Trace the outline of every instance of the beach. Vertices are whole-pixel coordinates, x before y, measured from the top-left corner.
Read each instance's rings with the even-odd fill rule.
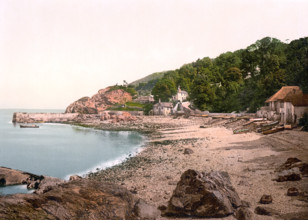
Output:
[[[290,219],[294,216],[304,220],[308,215],[307,191],[308,187],[307,177],[303,176],[300,181],[278,182],[274,180],[277,174],[275,170],[291,157],[296,157],[304,162],[308,162],[308,133],[297,130],[287,130],[266,136],[262,134],[254,132],[239,134],[233,134],[233,129],[244,123],[240,121],[234,122],[227,119],[214,119],[207,117],[200,117],[178,118],[158,116],[142,116],[137,121],[111,124],[95,124],[96,128],[107,129],[141,130],[147,133],[148,139],[143,151],[134,157],[121,164],[105,170],[90,174],[87,178],[115,183],[123,186],[148,203],[157,207],[167,206],[169,200],[183,172],[189,169],[208,172],[213,171],[228,171],[233,186],[241,199],[247,202],[249,208],[253,213],[257,206],[272,208],[274,214],[270,216],[253,214],[255,219]],[[273,199],[272,203],[265,205],[258,203],[263,195],[271,195]],[[299,196],[294,197],[286,196],[289,187],[295,187],[300,191]],[[222,219],[235,219],[234,215]],[[162,216],[161,219],[171,219]]]
[[[267,220],[271,219],[302,220],[307,219],[308,211],[308,133],[296,128],[267,135],[256,132],[256,124],[260,123],[259,119],[252,123],[252,115],[238,116],[227,116],[219,115],[210,117],[206,116],[191,116],[187,118],[183,116],[137,116],[135,120],[106,121],[94,120],[90,117],[86,120],[71,124],[103,130],[116,131],[136,131],[143,135],[145,140],[137,155],[131,154],[120,164],[104,169],[93,171],[82,177],[75,175],[71,176],[68,181],[18,171],[20,175],[19,183],[26,183],[36,189],[35,193],[25,194],[18,194],[0,197],[0,217],[10,218],[17,217],[22,218],[30,216],[34,219],[47,218],[74,219],[184,219],[191,218],[192,209],[200,204],[211,213],[211,219],[237,220],[254,219]],[[1,179],[2,184],[8,183],[15,171],[7,168],[1,168],[10,172]],[[183,196],[172,201],[176,192]],[[235,135],[234,130],[242,130],[246,131]],[[184,208],[189,211],[188,215],[183,214]],[[23,173],[31,176],[24,178]],[[209,217],[205,214],[197,216]],[[226,210],[223,214],[218,212]],[[198,219],[195,214],[193,219]],[[172,207],[176,207],[171,213]]]

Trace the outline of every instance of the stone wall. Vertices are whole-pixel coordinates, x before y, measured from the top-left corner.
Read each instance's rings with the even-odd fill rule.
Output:
[[[136,120],[136,116],[144,115],[142,111],[129,112],[121,111],[104,111],[98,114],[91,114],[69,113],[34,113],[14,112],[12,122],[15,123],[66,123],[70,122],[83,123],[81,122],[90,123],[99,123],[103,121],[109,120],[113,122],[127,121],[131,121]]]
[[[49,122],[56,123],[71,122],[76,121],[76,120],[80,114],[78,113],[31,113],[15,112],[13,115],[13,122],[22,123],[42,123]]]

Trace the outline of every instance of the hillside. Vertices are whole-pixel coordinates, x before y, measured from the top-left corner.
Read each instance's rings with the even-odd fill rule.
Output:
[[[129,85],[138,86],[138,84],[142,83],[146,83],[152,80],[156,80],[162,78],[167,71],[162,71],[164,72],[159,72],[153,73],[147,76],[137,80],[129,84]]]
[[[215,58],[205,57],[184,65],[178,69],[166,72],[161,78],[157,80],[151,92],[154,96],[155,100],[169,101],[172,96],[176,93],[178,86],[188,92],[190,101],[200,110],[208,110],[214,112],[222,112],[245,111],[254,112],[260,107],[264,105],[265,100],[275,93],[283,86],[299,86],[306,93],[308,93],[308,37],[301,38],[287,43],[281,41],[275,38],[266,37],[257,41],[246,48],[231,52],[224,53]]]
[[[167,73],[170,71],[161,71],[163,72],[159,72],[153,73],[145,77],[135,81],[129,84],[130,86],[134,86],[139,95],[149,95],[151,92],[153,88],[159,80],[160,79]]]

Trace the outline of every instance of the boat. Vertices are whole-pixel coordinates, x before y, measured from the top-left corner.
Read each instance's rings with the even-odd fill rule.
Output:
[[[39,126],[37,125],[20,125],[20,128],[39,128]]]

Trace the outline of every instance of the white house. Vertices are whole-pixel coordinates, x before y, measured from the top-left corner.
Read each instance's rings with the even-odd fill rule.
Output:
[[[172,97],[173,102],[174,101],[178,101],[182,102],[186,100],[188,96],[188,93],[186,91],[182,90],[181,89],[179,85],[178,90],[178,91],[176,95]]]
[[[281,89],[268,99],[267,98],[266,103],[269,103],[269,106],[260,108],[262,109],[256,113],[260,117],[265,117],[271,120],[279,120],[285,124],[291,124],[298,123],[299,120],[303,115],[306,111],[308,114],[308,94],[304,94],[301,89],[297,86],[285,86],[281,88]]]

